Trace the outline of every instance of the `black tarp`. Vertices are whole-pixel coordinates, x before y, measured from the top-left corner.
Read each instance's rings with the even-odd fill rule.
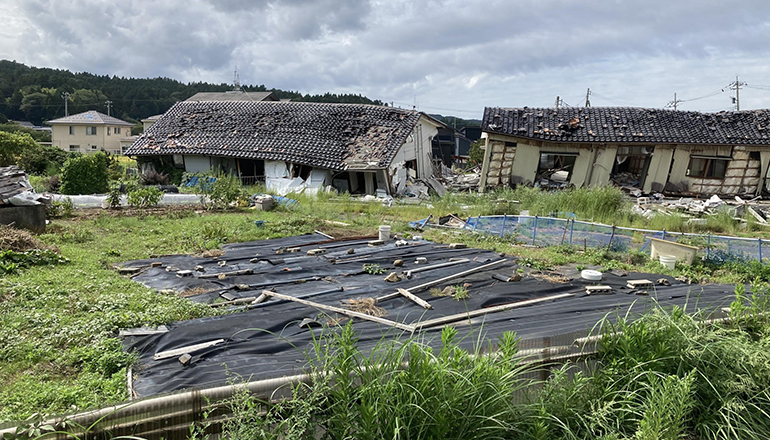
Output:
[[[506,262],[483,271],[439,284],[438,288],[469,283],[470,299],[458,301],[450,297],[434,297],[426,290],[416,294],[433,306],[435,310],[427,310],[402,297],[378,303],[387,311],[386,319],[408,324],[476,309],[562,293],[575,293],[571,297],[479,317],[456,324],[461,338],[471,334],[461,345],[470,347],[480,334],[493,341],[505,331],[512,331],[525,340],[576,332],[588,332],[607,314],[639,313],[657,304],[666,307],[677,305],[692,311],[705,308],[717,310],[728,305],[733,297],[733,285],[688,285],[665,276],[631,273],[623,277],[606,273],[601,284],[612,286],[614,294],[585,296],[585,286],[595,284],[581,279],[574,268],[568,283],[553,283],[530,275],[517,282],[502,282],[491,277],[496,274],[510,276],[518,267],[514,258],[479,249],[452,249],[448,246],[420,240],[410,240],[401,246],[392,241],[383,246],[369,247],[367,240],[330,241],[324,236],[316,234],[224,246],[225,254],[216,259],[174,256],[124,263],[124,266],[149,266],[151,262],[162,261],[163,267],[149,268],[133,278],[153,288],[182,291],[198,285],[218,289],[190,298],[200,302],[257,296],[266,289],[293,296],[312,296],[311,301],[340,307],[343,300],[364,297],[377,297],[394,292],[396,287],[408,288],[507,258]],[[301,373],[307,365],[306,351],[322,329],[298,327],[303,319],[325,320],[323,312],[302,304],[272,300],[267,303],[237,307],[236,313],[173,323],[167,333],[124,338],[125,348],[138,352],[139,360],[134,370],[134,389],[137,395],[145,396],[188,388],[203,388],[227,384],[229,374],[236,374],[251,381]],[[384,337],[405,339],[411,336],[385,325],[354,319],[361,349],[365,352]],[[176,356],[161,360],[153,360],[155,353],[224,338],[226,343],[193,352],[189,363],[182,365]],[[400,273],[460,258],[470,260],[451,266],[414,273],[411,278],[395,283],[383,281],[385,275],[392,271]],[[663,277],[672,285],[658,286],[646,296],[638,295],[626,287],[627,280],[648,279],[654,282]],[[255,273],[202,281],[197,275],[250,269]],[[431,344],[439,342],[441,328],[425,330],[414,336]],[[167,267],[188,271],[203,265],[204,271],[181,279]],[[362,264],[378,264],[386,273],[375,275],[362,272]],[[315,256],[306,255],[310,249],[325,249],[326,253]],[[276,253],[291,247],[300,247],[299,253]],[[235,290],[234,285],[249,285],[249,290]],[[403,267],[392,266],[395,259],[403,259]],[[427,264],[416,264],[417,257],[427,258]]]

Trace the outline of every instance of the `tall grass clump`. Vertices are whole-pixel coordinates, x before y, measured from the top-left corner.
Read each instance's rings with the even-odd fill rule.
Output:
[[[770,359],[767,311],[769,288],[765,285],[754,285],[752,295],[748,296],[738,287],[729,322],[709,325],[699,322],[700,317],[687,314],[680,307],[668,311],[656,309],[635,320],[621,318],[614,324],[606,321],[599,357],[600,365],[593,374],[577,374],[570,378],[566,368],[558,371],[546,384],[539,400],[543,438],[586,439],[600,438],[667,439],[691,438],[714,439],[757,439],[770,437]]]
[[[517,438],[524,434],[523,406],[514,405],[515,396],[526,385],[521,374],[524,368],[515,358],[517,341],[513,334],[506,334],[500,339],[499,356],[481,356],[479,351],[469,352],[458,347],[457,331],[452,328],[443,329],[441,347],[436,351],[414,339],[401,344],[384,339],[367,355],[357,349],[357,340],[352,325],[347,325],[331,336],[328,332],[317,341],[312,358],[313,371],[311,383],[297,386],[291,399],[273,405],[257,400],[245,393],[239,394],[233,402],[234,417],[226,422],[223,436],[230,439],[319,438],[339,439],[350,438],[375,439],[478,439]]]
[[[561,213],[574,213],[579,218],[589,220],[619,224],[631,216],[622,191],[618,188],[610,186],[603,187],[579,188],[549,192],[536,188],[518,187],[510,196],[521,202],[520,207],[525,210],[529,210],[532,215],[549,216]]]

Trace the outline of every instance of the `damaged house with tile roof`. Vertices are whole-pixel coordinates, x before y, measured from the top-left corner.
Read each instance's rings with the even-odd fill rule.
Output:
[[[537,184],[544,173],[557,169],[568,186],[581,187],[606,185],[621,173],[634,179],[634,186],[646,193],[655,192],[696,195],[763,195],[770,191],[770,110],[706,113],[637,108],[485,108],[482,126],[486,142],[480,189],[522,184]]]
[[[280,193],[314,191],[330,186],[340,191],[355,194],[390,194],[403,193],[408,178],[427,179],[433,175],[432,144],[442,123],[423,113],[385,106],[297,102],[201,101],[177,102],[125,151],[143,164],[154,163],[156,168],[172,165],[187,172],[208,172],[220,170],[238,175],[244,184],[265,183],[267,187]]]

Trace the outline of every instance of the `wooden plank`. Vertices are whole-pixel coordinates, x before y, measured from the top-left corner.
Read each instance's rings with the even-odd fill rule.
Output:
[[[217,278],[221,275],[230,276],[244,275],[248,275],[253,274],[253,269],[245,269],[239,270],[226,272],[207,274],[203,274],[197,277],[200,279],[204,279]]]
[[[192,345],[179,348],[156,353],[153,358],[155,360],[160,360],[173,357],[192,352],[217,345],[225,342],[225,339],[218,339],[214,340],[201,343]]]
[[[382,318],[372,316],[333,306],[327,305],[305,300],[290,296],[266,290],[263,290],[261,294],[269,296],[302,304],[322,310],[330,311],[352,317],[371,321],[386,325],[410,332],[414,332],[415,328],[413,326],[392,321]]]
[[[413,325],[416,330],[420,330],[447,324],[488,314],[500,312],[536,304],[574,296],[573,292],[554,295],[527,300],[520,301],[513,303],[500,305],[482,309],[473,310],[461,313],[419,322]]]
[[[508,261],[506,258],[495,262],[490,263],[455,274],[439,279],[405,289],[411,293],[415,293],[419,291],[424,290],[438,284],[457,278],[487,269]],[[376,299],[376,302],[381,302],[401,296],[402,293],[396,292],[394,293],[385,295]]]
[[[406,273],[407,277],[411,277],[411,274],[434,269],[439,268],[451,266],[455,265],[469,262],[470,260],[466,258],[456,260],[437,264],[428,266],[420,267],[408,270]]]
[[[397,291],[404,296],[409,299],[426,309],[433,309],[432,305],[426,301],[418,297],[407,290],[401,288],[397,288]]]

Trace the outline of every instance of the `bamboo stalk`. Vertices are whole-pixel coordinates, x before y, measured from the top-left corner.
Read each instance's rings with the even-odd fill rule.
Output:
[[[468,275],[472,273],[478,272],[505,262],[509,260],[505,259],[487,264],[439,279],[405,289],[411,293],[414,293],[431,287],[449,280]],[[389,294],[376,298],[376,302],[381,302],[401,296],[401,293],[397,292]]]
[[[408,291],[407,289],[397,288],[398,292],[407,298],[411,300],[426,309],[433,309],[432,305]]]
[[[565,293],[527,300],[519,301],[518,302],[469,311],[461,313],[419,322],[413,325],[416,330],[420,330],[447,324],[483,315],[500,312],[522,307],[540,303],[575,296],[571,293]]]
[[[327,305],[305,300],[290,296],[274,292],[263,290],[261,294],[285,300],[291,301],[310,306],[318,309],[330,311],[357,318],[371,321],[386,325],[406,331],[410,332],[414,332],[415,328],[413,326],[392,321],[382,318],[376,317],[353,311],[333,306]]]

